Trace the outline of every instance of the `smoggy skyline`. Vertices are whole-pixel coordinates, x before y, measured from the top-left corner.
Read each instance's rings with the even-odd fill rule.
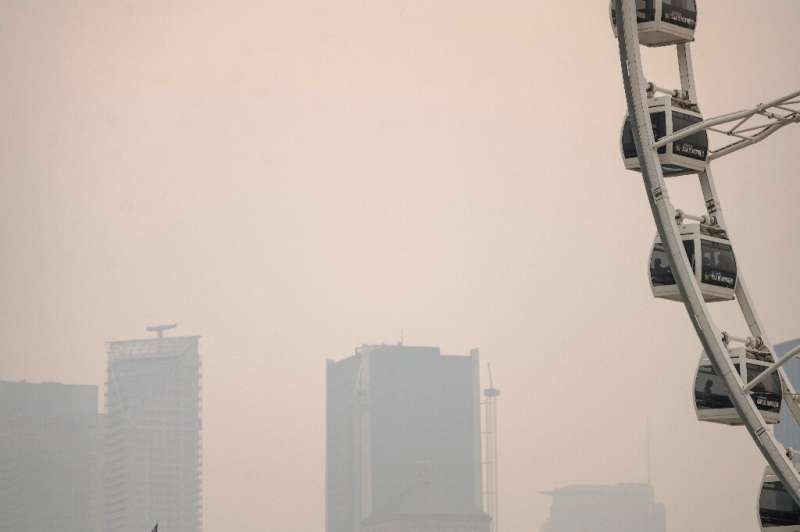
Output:
[[[690,396],[700,348],[682,306],[651,299],[645,267],[654,229],[639,175],[624,170],[618,144],[625,108],[617,51],[604,1],[556,2],[317,2],[52,2],[47,5],[11,0],[1,4],[0,58],[6,76],[0,87],[0,247],[1,378],[102,385],[106,368],[105,341],[145,337],[144,325],[178,321],[177,334],[203,336],[205,529],[248,532],[270,528],[312,532],[323,528],[325,359],[345,356],[362,343],[395,343],[403,330],[408,345],[435,345],[461,355],[478,346],[503,394],[499,402],[501,519],[506,530],[538,530],[550,510],[545,490],[570,484],[642,481],[647,477],[645,434],[649,418],[655,495],[666,505],[669,532],[756,531],[756,500],[764,463],[744,430],[697,423]],[[786,128],[767,142],[713,163],[737,255],[770,336],[776,342],[800,336],[796,271],[800,267],[797,128]],[[701,107],[708,117],[752,105],[800,87],[795,36],[800,3],[703,0],[693,49]],[[668,50],[644,50],[647,77],[663,86],[677,86],[677,62]],[[675,205],[697,213],[703,206],[695,179],[669,181]],[[722,329],[745,331],[732,305],[713,306]]]

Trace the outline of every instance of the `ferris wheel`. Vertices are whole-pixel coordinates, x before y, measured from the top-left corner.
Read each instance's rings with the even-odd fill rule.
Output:
[[[695,378],[694,399],[698,420],[745,427],[768,463],[759,500],[759,519],[763,530],[773,532],[800,532],[800,452],[785,448],[775,438],[769,425],[777,423],[781,407],[785,405],[800,424],[800,399],[782,366],[800,353],[800,347],[778,357],[754,306],[724,218],[710,162],[762,141],[789,124],[800,122],[800,91],[746,109],[707,119],[702,115],[696,90],[691,50],[697,24],[696,0],[611,0],[610,15],[618,41],[628,113],[622,132],[622,155],[627,169],[641,172],[657,230],[649,262],[651,287],[654,297],[683,303],[704,349]],[[645,79],[640,47],[676,47],[681,87],[665,88]],[[697,175],[707,212],[691,215],[672,204],[665,178]],[[711,303],[736,300],[749,330],[735,334],[718,329],[710,311]],[[708,139],[712,134],[722,138],[721,146],[713,149]]]

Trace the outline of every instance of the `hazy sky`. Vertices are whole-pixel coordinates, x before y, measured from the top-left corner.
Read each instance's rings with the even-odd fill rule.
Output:
[[[654,486],[667,507],[669,532],[753,531],[763,462],[744,430],[697,423],[690,394],[700,346],[681,305],[651,299],[645,265],[654,230],[640,177],[623,169],[618,144],[625,104],[616,49],[604,0],[483,2],[446,0],[296,0],[291,2],[53,1],[1,0],[0,5],[0,250],[0,379],[103,384],[106,340],[140,337],[146,324],[177,321],[180,333],[203,335],[205,530],[320,532],[323,522],[325,358],[346,356],[359,343],[395,342],[404,328],[407,344],[439,345],[450,354],[480,347],[503,391],[500,404],[501,501],[505,531],[537,531],[551,504],[541,491],[572,483],[642,481],[646,475],[645,424],[651,418]],[[775,341],[800,335],[798,168],[800,128],[785,130],[766,143],[714,163],[736,250],[769,332]],[[800,85],[797,61],[798,0],[703,0],[695,55],[700,101],[707,115],[720,114],[787,93]],[[677,68],[671,49],[645,53],[648,76],[661,85],[676,86]],[[697,213],[702,205],[695,179],[671,180],[675,205]],[[715,305],[723,329],[745,332],[731,304]]]

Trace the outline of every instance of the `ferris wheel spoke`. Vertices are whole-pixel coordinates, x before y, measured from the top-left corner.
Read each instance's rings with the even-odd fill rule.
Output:
[[[791,124],[800,123],[800,109],[791,108],[800,92],[795,92],[766,104],[760,104],[752,108],[739,111],[704,120],[666,136],[660,138],[652,145],[652,149],[657,150],[671,144],[705,131],[709,131],[721,135],[738,137],[739,141],[732,143],[712,152],[711,160],[734,152],[762,141],[784,127]],[[753,120],[759,118],[763,119],[760,123],[749,125]],[[718,126],[733,124],[731,128],[722,128]]]

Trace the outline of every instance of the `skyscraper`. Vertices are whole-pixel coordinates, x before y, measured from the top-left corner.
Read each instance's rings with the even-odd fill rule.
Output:
[[[665,508],[661,503],[656,502],[653,488],[648,484],[619,484],[615,485],[578,485],[557,489],[547,493],[553,497],[550,518],[541,530],[545,532],[584,532],[588,530],[595,532],[665,532],[666,528]]]
[[[800,450],[800,427],[795,421],[787,407],[781,408],[780,423],[774,426],[774,433],[776,437],[785,447]],[[786,363],[784,367],[787,376],[796,389],[800,389],[800,359],[794,358]],[[776,356],[781,357],[800,344],[800,339],[796,339],[775,346]]]
[[[202,528],[201,431],[201,402],[199,337],[163,337],[163,331],[172,326],[149,328],[159,333],[157,338],[110,342],[108,346],[108,379],[106,385],[105,484],[105,532],[138,532],[151,529],[157,521],[163,530],[173,532],[200,532]]]
[[[327,413],[326,532],[393,532],[446,530],[454,532],[487,532],[490,519],[482,510],[479,370],[479,357],[476,349],[470,356],[443,356],[438,348],[377,345],[359,347],[354,355],[337,362],[327,361]]]
[[[49,383],[5,382],[0,380],[0,532],[97,532],[99,523],[98,454],[98,391],[96,386]]]

